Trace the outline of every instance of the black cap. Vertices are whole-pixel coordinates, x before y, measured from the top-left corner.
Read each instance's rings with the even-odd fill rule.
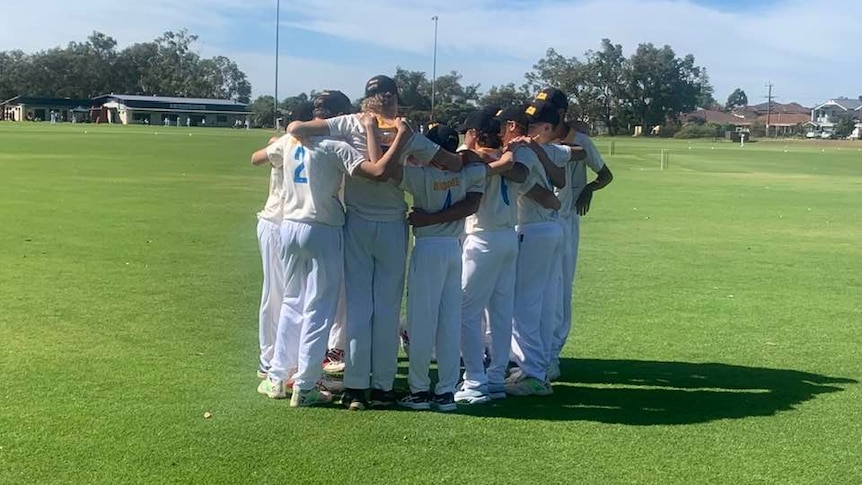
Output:
[[[569,106],[568,99],[565,93],[558,89],[549,87],[541,90],[535,96],[534,100],[548,103],[558,110],[562,110],[567,111]]]
[[[313,113],[314,107],[312,103],[308,101],[304,101],[297,104],[288,114],[289,120],[294,121],[309,121],[313,119]]]
[[[525,113],[530,124],[531,123],[548,123],[555,126],[560,122],[559,111],[551,103],[538,101],[531,104],[525,109]]]
[[[500,111],[498,106],[490,106],[475,111],[469,114],[465,121],[458,126],[457,131],[464,135],[469,129],[474,129],[481,133],[490,133],[494,134],[499,132],[499,121],[495,120],[495,115]]]
[[[512,107],[504,108],[496,113],[495,119],[502,123],[510,121],[514,122],[526,128],[529,123],[529,121],[525,112],[526,108],[525,106],[514,106]]]
[[[313,105],[315,112],[319,110],[323,110],[328,112],[328,117],[332,117],[351,113],[353,109],[351,101],[345,94],[340,91],[334,90],[326,90],[314,96]]]
[[[439,124],[431,124],[427,133],[427,138],[448,151],[453,153],[456,152],[460,142],[459,134],[453,129],[447,125]]]
[[[368,97],[375,95],[375,94],[390,93],[396,96],[398,95],[398,90],[396,82],[390,77],[383,75],[377,75],[367,81],[365,89],[365,96]]]

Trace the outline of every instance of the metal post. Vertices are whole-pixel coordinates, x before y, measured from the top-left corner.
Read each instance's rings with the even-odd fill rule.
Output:
[[[434,32],[433,62],[432,75],[432,87],[431,108],[430,121],[433,122],[434,120],[434,115],[436,92],[436,74],[437,52],[437,44],[438,22],[438,16],[435,15],[432,19],[435,23]]]
[[[279,64],[279,47],[280,15],[280,0],[276,0],[277,5],[276,20],[276,35],[275,58],[275,77],[273,122],[275,127],[277,126],[278,110],[278,86]]]

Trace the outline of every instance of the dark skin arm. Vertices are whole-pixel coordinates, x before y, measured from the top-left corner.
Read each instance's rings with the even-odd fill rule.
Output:
[[[469,192],[464,199],[441,211],[434,213],[429,213],[415,207],[408,217],[408,222],[415,227],[421,227],[455,221],[465,218],[473,214],[478,210],[482,197],[482,193],[473,192]]]
[[[535,201],[543,207],[547,209],[559,210],[561,206],[561,203],[554,193],[546,189],[537,183],[527,192],[523,195]]]
[[[613,175],[606,164],[598,173],[596,179],[585,187],[579,196],[576,202],[576,211],[578,215],[582,216],[586,215],[589,211],[593,193],[604,188],[611,183],[613,179]]]

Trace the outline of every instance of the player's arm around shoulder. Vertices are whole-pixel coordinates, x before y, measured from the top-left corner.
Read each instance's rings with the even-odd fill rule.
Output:
[[[524,195],[524,196],[533,200],[546,209],[559,210],[561,207],[561,203],[554,193],[546,188],[537,183],[532,186]]]
[[[253,153],[251,157],[251,161],[252,165],[258,166],[268,162],[272,163],[275,166],[281,166],[284,154],[286,143],[286,136],[278,137],[274,136],[269,139],[266,147],[258,150]]]

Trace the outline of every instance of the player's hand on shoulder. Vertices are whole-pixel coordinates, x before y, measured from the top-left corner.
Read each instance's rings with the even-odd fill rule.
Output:
[[[398,117],[395,121],[396,128],[399,133],[412,133],[412,129],[409,124],[407,119],[403,117]]]
[[[485,163],[483,156],[476,152],[468,149],[457,152],[461,158],[462,164],[465,165],[472,163]]]
[[[359,119],[361,123],[367,130],[374,129],[378,128],[378,120],[376,116],[370,113],[359,113]]]
[[[270,137],[267,143],[267,146],[271,145],[279,140],[281,138],[278,136],[274,136]]]

